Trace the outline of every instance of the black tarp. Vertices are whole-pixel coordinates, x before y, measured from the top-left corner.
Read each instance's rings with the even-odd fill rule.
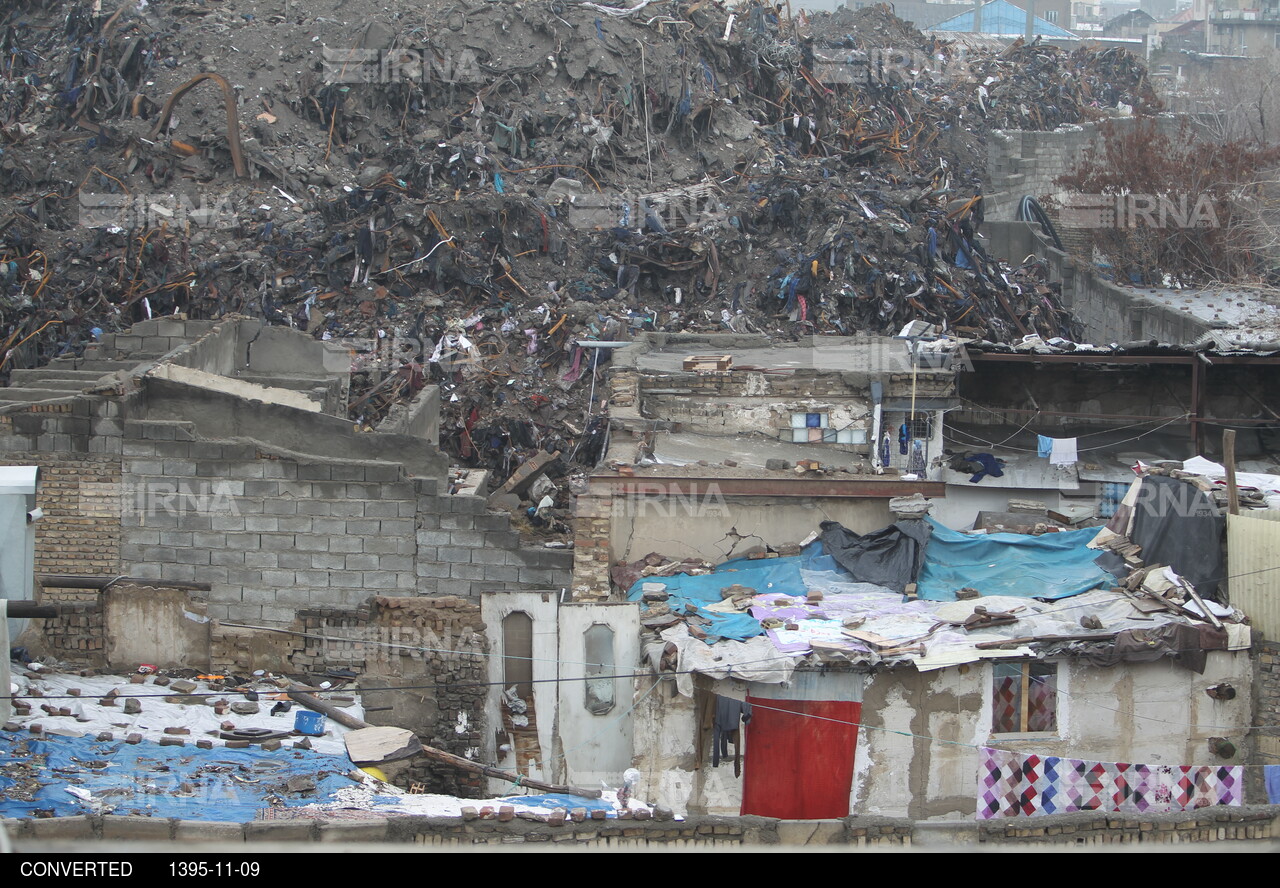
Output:
[[[1181,666],[1203,675],[1209,650],[1225,650],[1229,641],[1226,632],[1205,624],[1169,623],[1150,629],[1120,631],[1110,644],[1086,644],[1077,650],[1081,658],[1092,665],[1102,667],[1112,667],[1124,662],[1151,662],[1168,656]]]
[[[916,581],[925,559],[925,551],[931,532],[930,524],[920,519],[908,519],[862,536],[834,521],[826,521],[819,524],[822,531],[820,539],[825,553],[829,555],[857,581],[872,583],[903,592],[907,584]]]
[[[1225,574],[1222,543],[1225,521],[1210,498],[1191,483],[1165,476],[1149,475],[1144,478],[1138,492],[1130,540],[1141,547],[1141,557],[1146,565],[1167,565],[1192,584],[1201,597],[1216,597],[1218,584]]]

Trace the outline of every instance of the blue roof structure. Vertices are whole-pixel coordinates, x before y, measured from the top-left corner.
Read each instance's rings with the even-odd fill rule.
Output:
[[[992,0],[982,6],[980,34],[988,36],[1020,37],[1026,34],[1027,11],[1016,6],[1006,0]],[[933,26],[928,30],[974,33],[974,9],[963,12]],[[1038,16],[1034,20],[1034,34],[1048,38],[1069,39],[1080,39],[1077,35]]]

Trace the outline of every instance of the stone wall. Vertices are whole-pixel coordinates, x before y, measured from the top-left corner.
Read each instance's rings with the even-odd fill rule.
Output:
[[[1057,849],[1082,846],[1143,845],[1267,840],[1276,835],[1276,808],[1264,809],[1218,809],[1187,815],[1138,819],[1092,814],[1065,815],[978,825],[957,823],[938,828],[891,818],[848,818],[841,820],[791,822],[759,817],[692,817],[683,820],[631,819],[593,820],[580,811],[573,816],[516,815],[509,811],[465,809],[461,817],[390,816],[353,820],[292,819],[229,823],[114,815],[84,815],[44,819],[7,819],[2,823],[20,853],[41,850],[40,842],[79,840],[138,841],[172,841],[187,843],[329,842],[411,844],[461,848],[479,845],[547,844],[563,848],[606,849],[691,849],[817,846],[870,847],[905,846],[944,849],[972,848],[976,843]]]

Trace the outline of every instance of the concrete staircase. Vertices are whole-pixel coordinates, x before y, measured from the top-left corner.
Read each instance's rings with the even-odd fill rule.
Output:
[[[66,400],[100,384],[105,377],[121,371],[129,372],[140,366],[154,363],[179,345],[195,340],[215,326],[213,321],[189,321],[165,318],[139,322],[124,334],[105,334],[100,341],[87,347],[83,356],[64,356],[57,358],[44,367],[12,371],[8,387],[0,388],[0,410],[12,406]]]

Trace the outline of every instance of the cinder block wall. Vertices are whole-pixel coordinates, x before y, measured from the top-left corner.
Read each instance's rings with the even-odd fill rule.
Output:
[[[572,575],[572,552],[523,548],[506,515],[489,514],[484,498],[440,493],[436,479],[406,477],[402,467],[386,462],[322,459],[267,452],[249,443],[197,440],[190,423],[121,419],[123,399],[82,397],[73,402],[0,415],[0,457],[11,464],[41,465],[45,481],[36,499],[48,516],[37,529],[37,572],[101,576],[129,575],[161,581],[209,582],[209,615],[219,620],[289,624],[299,608],[354,607],[373,594],[478,596],[482,589],[567,588]]]

